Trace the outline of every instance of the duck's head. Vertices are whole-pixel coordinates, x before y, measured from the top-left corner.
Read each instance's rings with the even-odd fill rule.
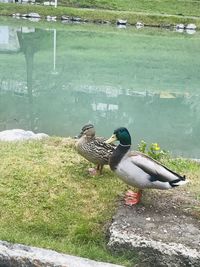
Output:
[[[112,136],[105,142],[108,143],[112,143],[119,140],[120,144],[124,145],[128,146],[126,145],[131,145],[131,137],[128,130],[124,127],[119,127],[121,128],[118,128],[114,131]]]
[[[83,126],[79,135],[78,134],[78,138],[80,138],[84,135],[89,138],[91,137],[91,138],[95,136],[95,130],[94,125],[90,124],[87,124]]]

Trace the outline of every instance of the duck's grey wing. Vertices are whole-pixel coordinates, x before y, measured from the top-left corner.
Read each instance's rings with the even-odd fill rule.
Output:
[[[146,155],[140,152],[136,151],[132,151],[127,155],[132,158],[131,159],[132,163],[134,164],[150,175],[150,179],[152,182],[155,181],[168,182],[172,182],[176,181],[185,180],[185,176],[181,176],[181,175],[171,170],[157,161]]]

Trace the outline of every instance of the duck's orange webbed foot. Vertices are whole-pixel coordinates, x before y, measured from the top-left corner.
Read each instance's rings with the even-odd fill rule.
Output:
[[[90,168],[88,169],[89,175],[93,176],[97,175],[97,169],[95,168]]]
[[[142,195],[142,190],[137,191],[139,192],[135,192],[128,190],[130,191],[126,192],[125,197],[126,195],[125,200],[125,204],[131,206],[135,205],[139,203]]]
[[[91,176],[102,175],[103,165],[98,164],[96,168],[89,168],[88,171]]]

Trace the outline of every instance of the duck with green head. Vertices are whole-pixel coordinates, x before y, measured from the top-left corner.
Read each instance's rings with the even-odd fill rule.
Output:
[[[129,191],[127,192],[125,200],[127,205],[133,205],[139,203],[142,195],[142,190],[146,188],[151,188],[164,190],[174,188],[178,186],[186,184],[188,181],[185,180],[185,176],[181,176],[180,174],[176,173],[152,158],[140,152],[130,150],[131,146],[131,137],[128,130],[124,127],[120,127],[114,131],[113,135],[105,142],[112,143],[118,140],[119,144],[112,154],[110,158],[109,164],[112,171],[119,175],[123,181],[129,185],[133,186],[139,189],[137,193]]]

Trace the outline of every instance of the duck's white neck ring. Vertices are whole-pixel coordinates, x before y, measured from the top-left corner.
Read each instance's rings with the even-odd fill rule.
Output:
[[[123,147],[130,147],[132,145],[128,144],[130,145],[125,145],[120,143],[119,145]]]

